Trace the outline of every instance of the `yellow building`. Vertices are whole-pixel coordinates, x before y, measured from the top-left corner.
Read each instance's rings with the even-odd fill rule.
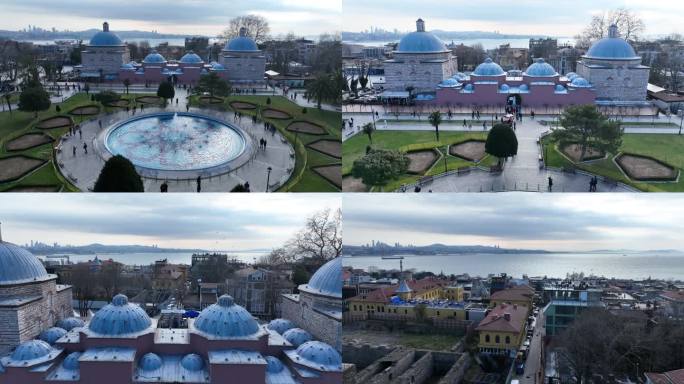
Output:
[[[487,353],[495,355],[505,355],[514,357],[518,350],[523,340],[525,333],[527,314],[527,307],[516,305],[518,304],[500,304],[490,310],[489,314],[480,322],[476,328],[478,332],[479,338],[478,346],[481,353]]]

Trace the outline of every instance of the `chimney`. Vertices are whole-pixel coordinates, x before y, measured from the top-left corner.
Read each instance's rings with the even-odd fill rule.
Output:
[[[425,32],[425,22],[421,19],[419,18],[416,22],[416,27],[418,32]]]
[[[239,36],[241,37],[245,37],[247,34],[247,29],[244,27],[240,27],[239,32]]]
[[[108,22],[104,22],[103,25],[103,31],[105,32],[109,32],[109,26]]]
[[[506,321],[510,321],[511,319],[511,314],[507,312],[505,313],[504,314],[504,318]]]
[[[609,37],[612,38],[617,38],[619,37],[618,28],[616,24],[612,24],[609,28]]]

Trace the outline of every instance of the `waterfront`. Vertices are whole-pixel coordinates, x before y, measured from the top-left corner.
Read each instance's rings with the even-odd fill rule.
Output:
[[[471,46],[480,43],[485,50],[498,48],[500,45],[509,44],[511,48],[529,48],[529,38],[514,38],[510,39],[502,38],[460,39],[444,39],[440,37],[441,40],[446,44],[451,44],[452,42],[456,44],[463,44],[467,46]],[[396,40],[383,40],[361,41],[343,41],[344,44],[354,44],[377,47],[378,46],[383,46],[390,43],[397,43],[398,39]],[[560,46],[564,44],[574,44],[574,39],[569,37],[558,37],[558,45]]]
[[[403,266],[405,270],[430,271],[435,273],[456,274],[466,273],[475,276],[486,276],[490,274],[506,273],[518,277],[525,275],[532,276],[563,277],[574,272],[614,278],[644,279],[649,277],[659,279],[681,279],[684,275],[684,253],[666,252],[644,253],[555,253],[537,254],[533,253],[523,254],[461,254],[439,255],[404,255]],[[382,269],[399,269],[399,260],[382,259],[378,256],[344,256],[344,265],[367,270],[371,267]]]
[[[169,263],[176,264],[185,264],[190,265],[191,261],[192,252],[160,252],[158,253],[116,253],[80,254],[70,254],[60,253],[53,256],[68,256],[71,263],[85,262],[93,259],[97,256],[100,260],[106,260],[110,259],[128,265],[147,265],[152,264],[158,260],[167,259]],[[217,251],[219,253],[226,253],[229,259],[235,259],[247,263],[252,263],[261,256],[267,254],[269,251],[250,250],[244,251],[227,252]],[[45,255],[38,255],[39,258],[45,260]],[[53,260],[59,260],[54,257]]]

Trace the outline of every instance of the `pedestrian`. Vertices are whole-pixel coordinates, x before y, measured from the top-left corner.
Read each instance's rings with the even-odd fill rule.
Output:
[[[246,192],[250,192],[250,185],[248,181],[247,181],[244,183],[244,187]]]
[[[78,131],[79,135],[79,139],[82,140],[82,131],[80,127],[79,127]]]
[[[165,181],[161,184],[160,188],[160,192],[162,193],[164,193],[168,192],[168,185],[166,181]]]
[[[73,155],[75,158],[76,154],[76,147],[74,144],[73,149]]]
[[[549,176],[548,179],[548,191],[551,192],[553,187],[553,180],[551,176]]]
[[[88,148],[87,143],[84,143],[83,146],[84,152],[87,156],[88,153],[87,148]]]
[[[197,189],[197,193],[200,193],[201,191],[201,175],[198,175],[197,180],[196,178]]]
[[[98,124],[100,129],[102,129],[102,124],[101,120],[98,120]]]

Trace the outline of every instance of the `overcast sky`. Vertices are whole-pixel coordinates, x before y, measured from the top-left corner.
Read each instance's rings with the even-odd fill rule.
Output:
[[[336,209],[340,207],[340,196],[334,194],[167,194],[163,196],[155,194],[3,194],[0,200],[0,218],[3,240],[19,244],[23,244],[33,240],[81,245],[91,243],[157,245],[164,247],[198,248],[216,250],[270,249],[281,245],[304,225],[306,218],[313,213],[326,208]]]
[[[509,248],[542,249],[560,251],[581,251],[603,249],[630,249],[639,250],[672,249],[684,250],[684,222],[684,196],[677,194],[543,194],[520,193],[516,194],[408,194],[345,194],[343,201],[344,243],[350,245],[366,244],[373,240],[378,240],[391,244],[398,242],[405,244],[425,245],[439,242],[451,245],[498,245]]]
[[[163,33],[216,35],[222,31],[233,17],[249,14],[256,14],[266,17],[271,27],[271,34],[276,35],[292,32],[299,36],[316,36],[322,33],[339,31],[341,23],[342,0],[115,0],[1,0],[0,7],[2,16],[0,20],[0,29],[18,30],[33,25],[48,29],[54,27],[58,29],[82,30],[101,27],[103,21],[109,21],[111,30],[156,30]]]
[[[371,0],[343,0],[343,31],[358,31],[368,29],[371,25],[389,30],[411,31],[415,30],[415,20],[419,17],[424,19],[428,30],[438,29],[454,31],[497,31],[510,34],[534,34],[567,37],[575,36],[588,24],[593,14],[599,14],[604,11],[622,7],[630,8],[642,18],[646,25],[646,34],[653,35],[669,34],[675,32],[683,32],[681,21],[684,10],[684,0],[564,0],[558,1],[536,0],[489,0],[483,1],[461,0]]]

